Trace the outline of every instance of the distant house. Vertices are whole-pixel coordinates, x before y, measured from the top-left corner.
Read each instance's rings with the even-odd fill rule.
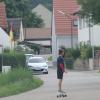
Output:
[[[55,62],[58,54],[58,52],[57,52],[60,47],[63,46],[66,48],[70,48],[75,47],[78,43],[78,33],[77,20],[77,16],[75,16],[72,14],[76,12],[76,11],[79,7],[78,2],[77,4],[77,0],[53,0],[53,15],[52,30],[52,47],[53,59]]]
[[[25,41],[27,41],[31,43],[38,44],[45,48],[49,48],[49,50],[52,50],[50,49],[51,47],[51,38],[52,40],[51,32],[51,28],[26,28],[25,27],[24,32]],[[48,52],[50,53],[51,51]],[[45,52],[47,52],[46,50]]]
[[[79,17],[78,24],[78,40],[79,44],[81,42],[89,43],[88,44],[96,46],[100,46],[100,25],[99,24],[93,25],[93,23],[89,23],[89,19],[85,18],[83,18]],[[90,24],[92,25],[89,25]]]
[[[23,30],[22,18],[9,18],[7,19],[9,31],[12,23],[13,32],[15,41],[21,41],[19,42],[24,41],[24,37]]]
[[[52,14],[50,10],[49,10],[44,6],[41,4],[37,5],[36,7],[32,9],[32,12],[35,13],[43,19],[44,23],[44,28],[51,28],[51,18]]]
[[[7,27],[6,14],[5,4],[2,2],[0,2],[0,27],[2,27],[5,31]]]

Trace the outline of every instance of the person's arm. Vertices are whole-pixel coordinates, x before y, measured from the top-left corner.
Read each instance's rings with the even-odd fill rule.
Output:
[[[62,63],[60,63],[60,67],[63,73],[64,72],[65,72],[64,64]]]

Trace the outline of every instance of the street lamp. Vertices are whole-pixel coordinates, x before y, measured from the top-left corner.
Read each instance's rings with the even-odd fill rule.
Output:
[[[70,14],[68,14],[62,11],[59,10],[57,11],[63,15],[66,15],[64,16],[70,18],[71,22],[71,46],[73,49],[73,19]]]

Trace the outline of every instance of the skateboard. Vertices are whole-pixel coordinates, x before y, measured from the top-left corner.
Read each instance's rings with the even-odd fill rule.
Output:
[[[66,92],[61,91],[60,93],[58,90],[57,97],[57,98],[66,97],[67,97],[67,96]]]

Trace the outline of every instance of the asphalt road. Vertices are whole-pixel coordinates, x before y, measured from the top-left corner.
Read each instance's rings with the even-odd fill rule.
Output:
[[[70,71],[66,74],[64,74],[63,89],[67,92],[68,96],[67,98],[60,98],[60,100],[95,100],[100,100],[100,73],[96,72],[97,71],[93,72],[94,71],[90,72],[80,72]],[[59,100],[59,99],[56,98],[57,92],[57,84],[58,80],[56,78],[56,70],[54,69],[49,69],[49,74],[47,75],[38,75],[38,77],[40,77],[43,81],[44,79],[44,85],[37,89],[24,93],[16,95],[3,98],[0,98],[0,100]]]

